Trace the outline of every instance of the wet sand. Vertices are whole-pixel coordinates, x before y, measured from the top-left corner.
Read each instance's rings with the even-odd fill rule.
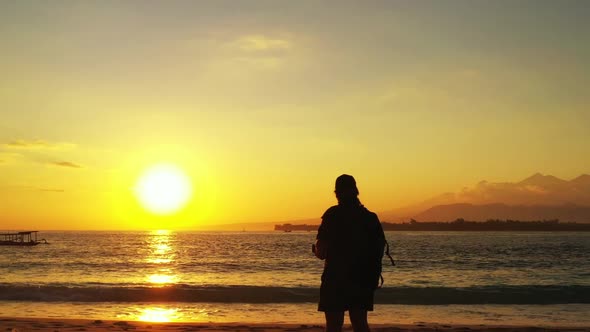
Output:
[[[323,331],[323,326],[315,324],[294,324],[240,323],[196,323],[184,322],[165,323],[126,321],[81,320],[59,319],[15,318],[0,318],[0,332],[27,332],[31,331],[48,332],[103,332],[110,331],[149,332],[187,332],[198,331],[221,332],[237,331],[244,332],[276,332]],[[518,331],[527,332],[563,332],[567,331],[572,332],[590,331],[590,327],[550,327],[516,326],[462,325],[430,324],[399,325],[395,324],[372,325],[372,331],[377,332],[395,331],[430,332],[485,332],[489,331],[498,332]],[[345,331],[353,331],[349,326],[345,325]]]

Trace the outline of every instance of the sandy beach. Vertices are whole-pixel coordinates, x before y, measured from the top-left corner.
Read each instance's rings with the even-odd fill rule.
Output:
[[[39,331],[44,332],[78,332],[82,331],[91,332],[117,331],[148,332],[164,331],[169,332],[201,331],[220,332],[237,331],[248,332],[252,331],[263,332],[270,332],[323,331],[323,326],[314,324],[278,324],[236,323],[201,323],[181,322],[167,323],[124,321],[82,320],[58,319],[0,318],[0,331],[15,332]],[[389,331],[442,332],[458,332],[471,331],[475,332],[492,331],[505,331],[566,332],[590,331],[590,327],[547,327],[525,326],[506,326],[421,324],[409,325],[383,324],[381,325],[373,325],[372,330],[383,332]],[[352,331],[351,327],[345,325],[345,331]]]

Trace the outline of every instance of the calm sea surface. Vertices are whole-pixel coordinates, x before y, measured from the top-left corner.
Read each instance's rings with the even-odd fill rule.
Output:
[[[51,243],[28,248],[0,246],[0,316],[197,321],[305,322],[322,322],[323,316],[315,311],[322,265],[310,252],[316,233],[248,232],[224,233],[180,233],[160,231],[156,232],[44,232],[39,234]],[[575,325],[590,326],[590,269],[590,233],[502,232],[387,232],[397,266],[393,267],[384,259],[385,288],[377,291],[376,310],[371,317],[372,322],[391,323],[409,323],[420,322],[555,325]]]

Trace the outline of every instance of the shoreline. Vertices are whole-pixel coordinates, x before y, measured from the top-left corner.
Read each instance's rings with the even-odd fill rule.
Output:
[[[44,332],[93,332],[116,331],[147,332],[201,331],[218,332],[240,331],[245,332],[255,331],[262,332],[276,332],[323,331],[323,324],[308,324],[304,323],[298,324],[238,322],[226,323],[190,322],[157,322],[110,320],[65,319],[47,318],[5,317],[0,316],[0,331],[21,332],[35,331]],[[589,331],[590,327],[530,326],[508,325],[473,325],[422,323],[414,324],[371,324],[372,331],[377,332],[395,331],[446,332],[463,332],[467,331],[478,332],[533,331],[538,332],[574,332]],[[345,322],[344,331],[351,331],[350,325]]]

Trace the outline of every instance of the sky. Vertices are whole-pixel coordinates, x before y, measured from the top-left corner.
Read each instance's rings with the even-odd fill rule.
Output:
[[[483,181],[517,181],[539,171],[568,179],[590,172],[590,7],[589,1],[47,1],[0,1],[0,229],[193,229],[199,226],[237,222],[276,221],[318,217],[334,202],[334,179],[343,172],[356,177],[363,203],[372,210],[384,212]],[[194,193],[185,209],[163,217],[149,212],[139,203],[133,191],[141,174],[152,165],[166,162],[177,166],[189,176]]]

